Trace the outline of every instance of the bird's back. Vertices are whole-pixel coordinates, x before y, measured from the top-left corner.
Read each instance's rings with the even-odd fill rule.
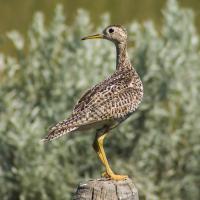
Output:
[[[135,70],[132,68],[130,69],[122,70],[118,70],[108,78],[96,85],[87,91],[80,99],[75,106],[73,112],[73,114],[77,114],[82,111],[96,107],[103,105],[101,104],[112,102],[112,99],[118,99],[116,98],[123,99],[120,97],[126,98],[126,102],[130,104],[134,107],[137,108],[137,106],[141,100],[143,95],[143,90],[142,83],[138,75]],[[134,95],[134,97],[129,99],[129,95]],[[115,107],[111,105],[110,109]]]

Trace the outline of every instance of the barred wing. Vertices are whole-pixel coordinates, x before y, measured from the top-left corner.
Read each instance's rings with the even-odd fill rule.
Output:
[[[124,89],[120,92],[116,94],[113,93],[109,95],[107,99],[100,98],[96,101],[92,101],[88,103],[86,108],[82,110],[78,110],[72,114],[71,123],[72,121],[71,126],[73,127],[77,127],[107,120],[119,119],[124,117],[128,114],[132,112],[137,108],[140,101],[137,96],[137,93],[134,88],[130,87]]]

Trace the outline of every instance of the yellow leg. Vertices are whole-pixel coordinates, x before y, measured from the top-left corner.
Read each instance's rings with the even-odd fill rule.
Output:
[[[123,175],[119,175],[115,174],[114,173],[111,169],[110,167],[107,159],[106,156],[103,146],[104,139],[106,135],[106,133],[102,132],[101,134],[97,133],[97,134],[94,141],[93,146],[99,157],[102,163],[105,167],[106,168],[106,172],[102,174],[104,177],[109,178],[113,180],[123,180],[127,178],[128,176]]]

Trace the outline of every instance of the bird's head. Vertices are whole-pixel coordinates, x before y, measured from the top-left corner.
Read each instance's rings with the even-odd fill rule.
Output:
[[[111,41],[115,43],[115,44],[122,43],[126,43],[127,41],[127,32],[125,28],[124,28],[120,25],[111,25],[107,27],[106,27],[101,34],[97,34],[89,36],[82,38],[82,40],[91,39],[106,39]]]

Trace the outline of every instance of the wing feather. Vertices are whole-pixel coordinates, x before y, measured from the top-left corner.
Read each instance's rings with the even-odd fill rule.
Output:
[[[134,111],[137,107],[139,103],[137,100],[137,104],[132,103],[135,97],[136,100],[135,89],[131,87],[123,89],[123,90],[116,94],[112,93],[110,96],[105,99],[101,98],[97,101],[91,101],[91,103],[87,104],[87,107],[81,111],[76,111],[78,112],[73,113],[73,118],[77,118],[75,122],[73,122],[73,126],[76,127],[82,126],[98,122],[106,120],[111,120],[125,117],[128,114]],[[128,99],[132,99],[131,101]]]
[[[131,80],[127,79],[126,74],[127,73],[122,74],[117,71],[113,74],[113,75],[109,77],[102,82],[96,85],[92,88],[86,91],[86,92],[80,99],[75,106],[73,110],[73,113],[79,112],[83,110],[89,106],[91,106],[92,102],[95,103],[97,102],[95,101],[99,101],[100,98],[107,99],[107,98],[112,92],[114,95],[118,93],[122,90],[128,87],[128,85]]]

